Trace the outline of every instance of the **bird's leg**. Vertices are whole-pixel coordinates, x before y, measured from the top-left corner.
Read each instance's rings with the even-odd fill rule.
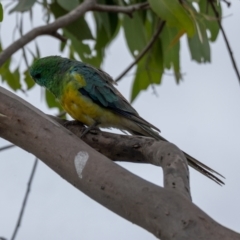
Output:
[[[100,123],[96,122],[95,123],[91,125],[83,131],[83,132],[80,137],[81,138],[85,135],[96,127],[96,126]]]
[[[67,121],[62,125],[67,128],[68,126],[81,125],[83,126],[84,124],[82,122],[75,120],[70,120],[72,121]]]

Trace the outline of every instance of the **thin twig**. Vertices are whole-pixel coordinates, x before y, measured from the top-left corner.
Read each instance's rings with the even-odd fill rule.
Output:
[[[233,55],[233,51],[232,50],[226,34],[224,29],[221,23],[221,20],[218,12],[215,7],[213,2],[211,1],[213,0],[209,0],[209,4],[210,3],[212,8],[214,12],[218,23],[223,35],[224,39],[225,42],[231,59],[233,67],[236,73],[239,83],[240,83],[240,74],[235,60]]]
[[[23,15],[21,15],[20,20],[19,33],[21,38],[23,35]],[[25,63],[27,67],[28,69],[29,67],[29,65],[25,49],[26,48],[22,47],[23,56]]]
[[[133,66],[135,66],[135,64],[139,62],[142,58],[151,48],[157,39],[159,35],[163,29],[165,24],[165,21],[162,21],[158,27],[156,31],[149,42],[146,46],[142,51],[130,65],[114,80],[117,82],[128,72],[130,71]]]
[[[21,222],[25,208],[26,208],[26,205],[31,188],[31,186],[33,179],[36,168],[37,167],[38,159],[36,158],[34,162],[34,163],[30,176],[27,186],[27,188],[22,205],[21,209],[16,226],[13,233],[11,240],[14,240],[18,231],[19,228],[21,224]]]
[[[142,2],[144,3],[140,3],[127,6],[123,6],[109,5],[97,4],[90,10],[101,12],[107,12],[122,13],[127,14],[131,17],[132,17],[132,13],[136,11],[144,9],[148,9],[149,7],[149,3],[147,2]]]
[[[62,35],[57,32],[55,32],[47,34],[56,38],[62,42],[66,42],[67,40],[67,38],[66,38]]]
[[[226,3],[227,7],[230,7],[231,6],[231,2],[230,2],[226,0],[221,0]]]
[[[16,146],[13,144],[11,144],[0,148],[0,152],[14,147]]]

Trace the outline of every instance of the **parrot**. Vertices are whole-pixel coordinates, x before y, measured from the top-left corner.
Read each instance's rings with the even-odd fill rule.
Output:
[[[161,140],[168,141],[159,134],[160,130],[156,127],[142,118],[138,113],[115,87],[116,83],[111,76],[102,70],[85,63],[79,61],[61,57],[62,56],[50,56],[38,59],[32,64],[29,70],[32,79],[39,85],[45,88],[52,93],[63,108],[72,118],[88,126],[87,131],[95,127],[108,128],[115,128],[131,133],[129,134],[151,137],[158,141]],[[214,181],[220,185],[225,184],[216,174],[224,178],[222,175],[183,151],[187,159],[189,165],[201,173]]]

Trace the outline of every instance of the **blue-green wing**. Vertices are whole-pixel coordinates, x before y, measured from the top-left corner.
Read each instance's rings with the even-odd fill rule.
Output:
[[[113,85],[115,83],[111,77],[106,73],[101,70],[95,68],[87,65],[83,63],[78,62],[79,64],[72,69],[76,75],[76,73],[81,75],[87,83],[85,87],[79,88],[79,92],[83,95],[91,99],[95,103],[114,112],[131,120],[144,125],[155,129],[159,131],[159,129],[154,126],[141,118],[137,112],[121,94]]]

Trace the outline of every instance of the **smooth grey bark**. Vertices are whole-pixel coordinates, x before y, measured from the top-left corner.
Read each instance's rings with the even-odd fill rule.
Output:
[[[152,233],[157,237],[163,239],[190,239],[240,239],[240,235],[222,226],[213,220],[196,206],[185,196],[177,191],[167,188],[160,187],[146,181],[124,169],[93,149],[81,140],[74,134],[23,100],[4,89],[0,87],[0,136],[22,148],[30,152],[40,159],[53,170],[78,189],[104,206],[128,220],[144,228]],[[160,154],[164,154],[164,150],[165,146],[159,149]],[[182,158],[183,154],[176,153],[178,158]]]
[[[164,179],[164,187],[175,190],[182,194],[191,200],[190,186],[189,181],[189,173],[187,161],[184,154],[174,144],[164,141],[157,141],[151,138],[138,136],[133,136],[123,135],[100,131],[99,129],[96,129],[83,136],[82,140],[99,152],[105,155],[113,161],[120,161],[140,163],[148,163],[162,167]],[[84,125],[76,121],[69,122],[65,120],[50,116],[50,117],[66,127],[68,129],[80,138],[82,134],[86,129]]]

